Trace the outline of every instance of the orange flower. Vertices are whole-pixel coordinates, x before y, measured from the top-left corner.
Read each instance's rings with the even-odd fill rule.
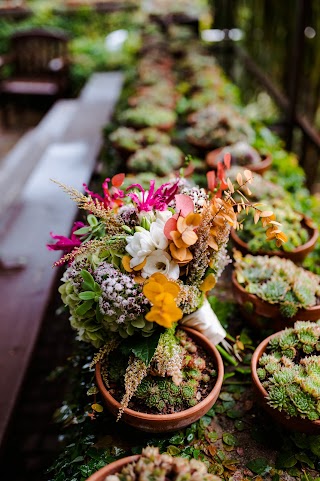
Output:
[[[155,322],[164,327],[168,328],[172,327],[172,324],[182,318],[183,314],[181,309],[177,307],[175,300],[180,291],[180,287],[175,282],[169,281],[162,273],[157,273],[152,275],[146,283],[143,289],[144,294],[152,304],[151,309],[145,317],[149,322]]]
[[[176,260],[179,265],[184,265],[188,263],[192,260],[193,256],[188,247],[195,244],[197,242],[198,238],[197,234],[193,231],[200,225],[202,219],[201,215],[191,212],[185,217],[179,216],[176,222],[176,230],[173,230],[169,233],[173,243],[170,244],[170,250],[172,257]]]

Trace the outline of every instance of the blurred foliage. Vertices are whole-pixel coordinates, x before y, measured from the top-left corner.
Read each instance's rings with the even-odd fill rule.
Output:
[[[136,54],[140,47],[139,27],[142,21],[141,12],[137,11],[123,11],[103,13],[88,7],[81,7],[71,12],[59,8],[52,2],[35,1],[30,3],[33,13],[30,17],[20,20],[0,17],[0,55],[9,51],[9,36],[19,30],[36,27],[60,29],[66,32],[70,37],[69,51],[71,58],[71,75],[72,92],[75,96],[93,72],[126,68],[134,62]],[[127,29],[128,35],[121,49],[114,51],[108,50],[105,43],[106,36],[112,32],[121,29]]]

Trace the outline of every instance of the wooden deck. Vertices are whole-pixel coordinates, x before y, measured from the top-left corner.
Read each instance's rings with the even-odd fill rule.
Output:
[[[0,444],[2,443],[26,372],[58,271],[50,267],[60,256],[58,252],[47,252],[45,245],[50,239],[49,233],[52,229],[57,234],[69,235],[78,208],[50,179],[51,177],[81,190],[83,182],[89,183],[102,142],[101,128],[107,123],[111,116],[122,86],[122,74],[115,72],[94,75],[72,108],[72,112],[64,126],[57,123],[55,133],[50,133],[50,127],[53,117],[41,122],[39,129],[26,143],[20,154],[15,152],[13,172],[11,162],[6,162],[0,178],[1,198],[6,200],[0,219],[0,367],[1,371],[0,384]],[[33,139],[38,139],[38,144],[33,143]],[[10,185],[10,177],[15,185]],[[59,115],[63,115],[62,108]],[[22,163],[28,163],[29,167]]]

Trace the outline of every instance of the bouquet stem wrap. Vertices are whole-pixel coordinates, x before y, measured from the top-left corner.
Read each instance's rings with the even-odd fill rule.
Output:
[[[202,306],[194,312],[190,314],[185,316],[179,321],[181,325],[193,328],[198,331],[204,335],[215,345],[220,343],[226,336],[226,332],[220,323],[216,315],[212,309],[206,297]]]

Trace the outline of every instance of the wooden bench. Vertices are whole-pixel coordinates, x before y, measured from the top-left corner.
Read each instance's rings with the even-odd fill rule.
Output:
[[[45,246],[50,240],[49,232],[53,230],[57,234],[69,235],[78,208],[50,179],[51,177],[81,190],[83,182],[89,183],[102,142],[102,128],[110,118],[122,85],[122,74],[115,72],[111,73],[95,74],[83,91],[75,107],[68,124],[59,137],[48,143],[37,164],[21,190],[19,198],[6,207],[6,211],[0,219],[0,365],[0,446],[4,439],[10,418],[18,397],[20,388],[30,360],[45,310],[50,300],[57,273],[51,266],[60,256],[58,252],[48,252]]]

